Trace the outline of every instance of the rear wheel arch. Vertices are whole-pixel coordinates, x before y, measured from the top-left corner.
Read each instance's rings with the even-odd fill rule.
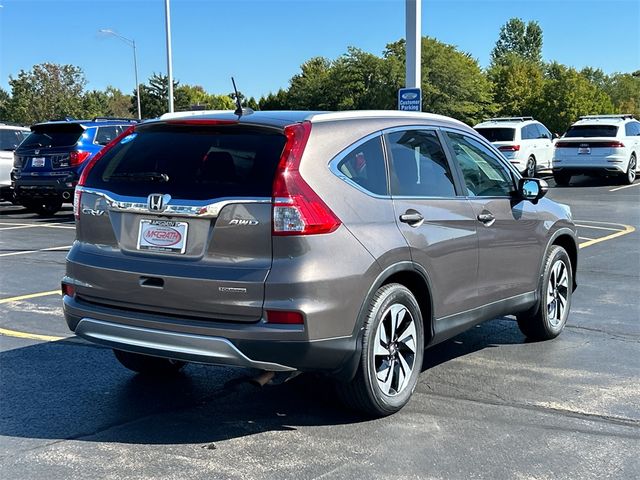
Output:
[[[354,342],[354,349],[352,354],[345,362],[343,366],[338,372],[334,372],[333,376],[342,381],[349,381],[355,376],[358,366],[361,353],[364,325],[370,305],[378,289],[386,284],[398,283],[408,288],[416,299],[420,308],[423,326],[425,347],[429,344],[434,335],[433,304],[431,283],[427,273],[421,266],[409,261],[404,261],[389,266],[382,271],[370,287],[360,307],[352,335]]]

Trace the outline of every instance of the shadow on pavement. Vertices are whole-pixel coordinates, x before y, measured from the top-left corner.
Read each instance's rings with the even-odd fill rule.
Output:
[[[147,378],[133,374],[119,365],[109,349],[90,345],[77,338],[7,350],[0,354],[0,435],[12,437],[46,439],[71,439],[106,442],[152,444],[208,444],[267,431],[294,430],[301,426],[322,426],[357,423],[368,420],[343,408],[336,399],[330,380],[310,374],[302,375],[289,382],[260,388],[244,380],[257,372],[248,370],[188,365],[182,373],[170,378]],[[427,351],[423,369],[431,368],[452,359],[486,348],[523,342],[523,338],[512,320],[499,319],[473,329]]]

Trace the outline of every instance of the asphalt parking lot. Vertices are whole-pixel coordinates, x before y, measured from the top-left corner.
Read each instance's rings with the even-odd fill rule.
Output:
[[[290,382],[258,388],[246,381],[255,371],[189,365],[179,377],[163,381],[136,377],[119,365],[108,349],[89,344],[70,335],[63,320],[59,290],[65,255],[74,238],[73,216],[70,207],[45,220],[4,203],[0,209],[0,478],[131,478],[146,479],[225,478],[240,479],[393,478],[515,478],[519,479],[640,478],[640,181],[627,187],[584,177],[564,188],[551,188],[549,197],[570,205],[581,236],[579,281],[567,327],[558,340],[527,344],[512,318],[499,318],[479,326],[427,352],[424,370],[411,403],[398,414],[380,420],[367,420],[343,410],[332,397],[331,388],[320,378],[301,376]]]

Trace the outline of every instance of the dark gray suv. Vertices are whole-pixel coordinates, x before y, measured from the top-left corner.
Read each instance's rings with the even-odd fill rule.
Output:
[[[577,237],[568,207],[544,199],[547,183],[538,179],[523,179],[492,145],[463,123],[437,115],[388,111],[324,113],[296,112],[258,112],[242,116],[229,113],[160,119],[133,126],[103,150],[84,171],[74,197],[78,237],[69,254],[63,286],[65,316],[70,329],[87,340],[112,347],[120,363],[140,373],[172,373],[189,361],[279,371],[320,371],[335,378],[339,394],[348,405],[374,415],[392,414],[406,404],[416,385],[425,350],[487,319],[515,314],[522,332],[533,340],[556,338],[566,323],[576,279]]]

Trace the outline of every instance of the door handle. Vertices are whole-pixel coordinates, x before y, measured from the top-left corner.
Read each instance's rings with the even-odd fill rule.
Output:
[[[414,210],[408,210],[403,214],[399,218],[401,222],[406,223],[412,226],[418,226],[425,218],[418,212]]]
[[[492,213],[488,212],[483,212],[478,215],[477,218],[479,221],[485,224],[489,224],[495,221],[495,217]]]

